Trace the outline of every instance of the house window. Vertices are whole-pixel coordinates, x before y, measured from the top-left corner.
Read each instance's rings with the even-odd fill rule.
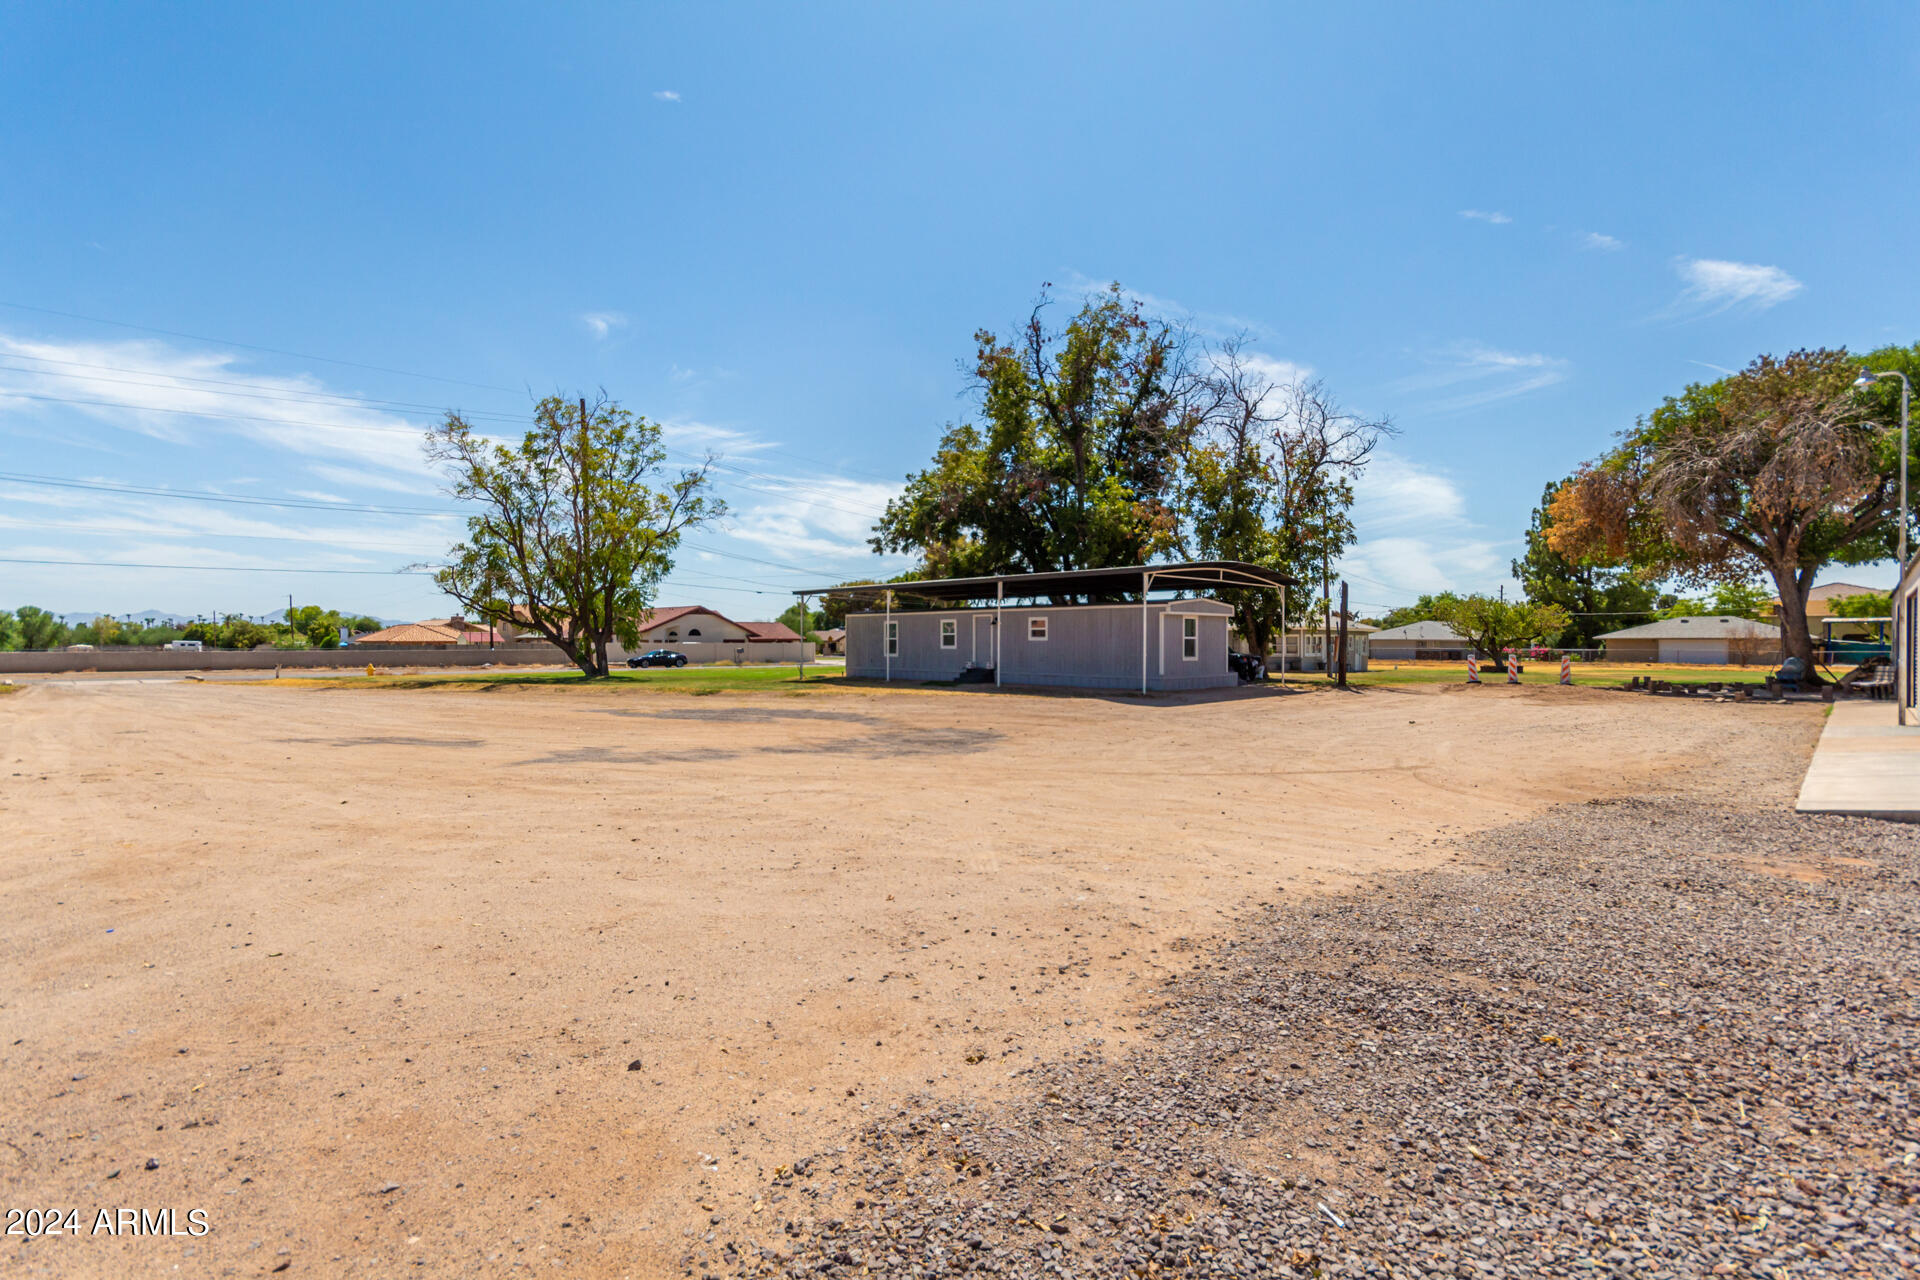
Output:
[[[940,622],[940,647],[944,649],[952,649],[957,648],[957,621],[952,619],[945,619]]]
[[[701,631],[696,628],[689,630],[688,635],[689,638],[697,637],[701,635]]]
[[[886,651],[888,656],[897,656],[899,651],[898,644],[898,634],[899,622],[889,621],[886,624]]]
[[[1048,619],[1044,617],[1031,617],[1029,621],[1029,641],[1046,641],[1048,637]]]
[[[676,640],[680,637],[676,628],[667,632],[666,639],[672,641]]]
[[[1197,617],[1184,617],[1182,621],[1182,634],[1183,660],[1196,660],[1198,656]]]

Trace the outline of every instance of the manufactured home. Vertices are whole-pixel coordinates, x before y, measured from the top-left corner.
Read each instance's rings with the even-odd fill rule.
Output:
[[[1149,692],[1226,688],[1239,682],[1228,661],[1232,608],[1205,592],[1249,588],[1283,591],[1295,580],[1260,566],[1227,561],[1199,562],[825,588],[795,594],[849,596],[865,607],[845,618],[847,677],[893,681],[977,681],[981,683],[1062,686]]]

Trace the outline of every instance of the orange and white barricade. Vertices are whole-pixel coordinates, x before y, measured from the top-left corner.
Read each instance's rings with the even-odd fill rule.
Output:
[[[1517,653],[1509,649],[1506,654],[1507,684],[1519,684],[1519,659]]]
[[[1571,660],[1570,655],[1563,653],[1560,664],[1560,684],[1569,686],[1573,683],[1571,671]]]
[[[1470,651],[1466,654],[1467,678],[1467,683],[1480,683],[1478,654]]]

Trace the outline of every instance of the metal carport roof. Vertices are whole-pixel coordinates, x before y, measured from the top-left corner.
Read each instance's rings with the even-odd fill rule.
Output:
[[[1265,567],[1239,561],[1209,560],[1037,573],[1013,573],[983,576],[811,588],[793,592],[800,597],[830,595],[875,600],[889,593],[950,602],[1065,595],[1109,596],[1136,593],[1150,580],[1152,589],[1185,590],[1213,590],[1231,588],[1281,588],[1298,584],[1296,578]]]

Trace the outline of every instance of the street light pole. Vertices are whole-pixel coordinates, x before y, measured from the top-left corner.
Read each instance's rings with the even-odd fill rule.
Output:
[[[1898,535],[1898,563],[1900,571],[1904,575],[1907,565],[1908,504],[1909,412],[1911,387],[1907,377],[1901,370],[1876,372],[1863,370],[1853,386],[1864,391],[1877,379],[1898,378],[1901,384],[1900,439],[1900,517]]]

